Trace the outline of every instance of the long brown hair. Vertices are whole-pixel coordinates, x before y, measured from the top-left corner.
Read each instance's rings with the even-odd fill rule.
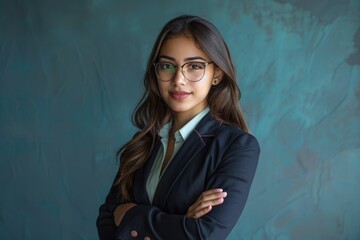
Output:
[[[133,178],[135,171],[142,167],[148,158],[153,149],[157,139],[157,135],[162,126],[171,119],[171,110],[163,100],[159,92],[156,75],[154,69],[154,63],[157,60],[159,51],[164,41],[171,37],[183,34],[189,34],[193,37],[200,47],[223,72],[222,79],[218,85],[213,85],[208,94],[208,103],[210,111],[214,118],[220,122],[234,125],[247,132],[248,130],[246,123],[239,104],[240,96],[240,91],[237,84],[236,77],[234,69],[228,48],[220,33],[213,24],[199,17],[183,15],[168,22],[163,28],[158,37],[150,55],[147,65],[147,69],[144,77],[145,93],[135,109],[132,118],[133,124],[141,130],[127,143],[117,152],[120,162],[120,170],[116,183],[119,187],[119,195],[124,202],[132,201],[132,196]]]

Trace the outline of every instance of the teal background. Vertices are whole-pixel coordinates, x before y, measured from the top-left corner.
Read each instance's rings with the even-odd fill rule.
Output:
[[[115,157],[116,150],[131,137],[135,130],[130,123],[131,112],[143,92],[142,77],[150,50],[160,29],[170,19],[183,13],[199,15],[211,21],[219,28],[231,50],[243,95],[242,104],[253,134],[257,136],[262,148],[261,158],[248,202],[241,217],[228,239],[360,239],[360,8],[360,0],[301,0],[185,1],[47,0],[0,0],[0,239],[98,239],[95,224],[99,206],[104,200],[118,167]]]

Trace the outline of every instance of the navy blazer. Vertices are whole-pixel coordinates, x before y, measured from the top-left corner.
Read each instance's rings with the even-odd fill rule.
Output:
[[[259,145],[255,137],[236,127],[218,122],[208,113],[197,125],[169,164],[160,181],[156,190],[152,205],[149,200],[146,189],[146,182],[160,144],[160,138],[145,165],[135,173],[134,178],[133,196],[134,202],[138,205],[128,210],[118,227],[114,226],[113,214],[116,207],[122,203],[116,196],[118,187],[112,186],[104,204],[100,206],[97,226],[100,239],[142,239],[146,236],[153,240],[194,239],[225,239],[236,223],[245,205],[257,165],[260,151]],[[222,204],[213,207],[211,211],[202,217],[197,219],[186,217],[187,210],[205,190],[221,188],[228,193]],[[139,235],[135,238],[130,236],[131,230],[136,230]]]

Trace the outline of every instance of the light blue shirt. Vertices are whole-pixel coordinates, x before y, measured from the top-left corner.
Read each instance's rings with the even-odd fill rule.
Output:
[[[174,150],[172,155],[167,165],[164,169],[162,174],[160,175],[162,166],[167,148],[168,142],[168,135],[171,128],[171,122],[165,124],[162,128],[159,133],[161,140],[162,145],[160,147],[157,154],[153,165],[146,183],[146,189],[151,203],[152,203],[155,192],[159,182],[163,174],[171,162],[171,161],[190,134],[203,117],[210,111],[208,107],[203,110],[203,111],[199,113],[194,117],[180,129],[174,133],[175,141]]]

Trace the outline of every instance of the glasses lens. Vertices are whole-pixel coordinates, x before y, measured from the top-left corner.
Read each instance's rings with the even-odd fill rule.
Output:
[[[176,67],[172,64],[168,63],[164,63],[160,62],[156,64],[156,69],[155,67],[157,77],[161,80],[166,81],[168,81],[172,79],[176,71]]]
[[[205,68],[207,64],[202,62],[189,62],[182,66],[182,73],[187,80],[193,82],[200,81],[203,77],[205,73]],[[169,81],[173,79],[176,72],[177,67],[174,65],[170,63],[162,62],[158,62],[155,66],[155,72],[156,74],[158,79],[164,81]]]
[[[183,66],[183,73],[185,77],[186,78],[190,81],[197,81],[201,80],[204,75],[205,71],[205,66],[203,63],[197,62],[189,62]]]

